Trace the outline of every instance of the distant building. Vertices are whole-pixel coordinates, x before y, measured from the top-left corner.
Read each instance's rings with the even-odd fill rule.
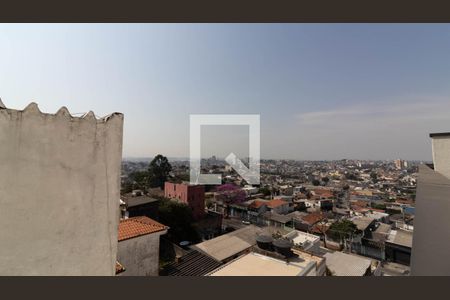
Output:
[[[118,233],[118,248],[117,259],[126,270],[119,275],[126,276],[158,276],[159,270],[159,254],[160,236],[167,233],[168,227],[157,222],[145,216],[135,217],[125,219],[120,221]]]
[[[203,185],[194,185],[183,183],[179,184],[177,183],[165,182],[164,192],[166,198],[169,198],[187,204],[191,209],[195,220],[201,219],[205,214],[205,190]]]
[[[424,165],[419,166],[419,175],[418,179],[415,212],[413,242],[411,262],[411,275],[450,275],[450,262],[447,258],[450,251],[450,219],[449,215],[450,209],[450,133],[438,133],[430,135],[432,142],[433,157],[434,169]]]
[[[261,199],[256,199],[248,205],[247,208],[248,219],[252,222],[257,224],[261,224],[264,220],[264,214],[269,210],[268,207],[268,201]]]
[[[410,265],[412,245],[413,239],[413,232],[405,230],[397,229],[399,230],[391,230],[389,235],[385,243],[386,260],[389,261],[405,265]]]
[[[208,240],[220,235],[222,232],[222,223],[223,215],[220,213],[208,210],[206,214],[200,219],[194,222],[193,226],[194,225],[198,234],[199,234],[202,240]]]
[[[299,217],[295,217],[293,220],[294,228],[301,231],[307,232],[311,232],[312,228],[320,221],[326,218],[326,214],[316,212],[304,215],[300,215]]]
[[[269,210],[269,211],[280,214],[287,214],[290,210],[290,206],[288,202],[280,199],[274,199],[267,202],[267,207]]]
[[[122,218],[125,218],[139,216],[146,216],[153,219],[158,219],[158,206],[159,200],[146,195],[133,193],[129,193],[121,196],[121,200],[123,201],[123,205]]]
[[[400,159],[396,159],[394,162],[396,169],[400,170],[406,167],[407,167],[407,163],[405,161]]]
[[[296,230],[292,230],[292,231],[285,235],[284,237],[289,239],[293,241],[294,247],[297,247],[302,249],[302,250],[317,254],[320,253],[320,237],[315,235],[303,232]]]
[[[259,189],[256,187],[254,187],[250,185],[247,185],[242,188],[242,191],[243,189],[246,193],[247,197],[249,197],[253,195],[258,193]]]
[[[280,186],[279,188],[281,195],[290,196],[292,196],[294,191],[294,187],[289,185],[282,185],[284,186]]]

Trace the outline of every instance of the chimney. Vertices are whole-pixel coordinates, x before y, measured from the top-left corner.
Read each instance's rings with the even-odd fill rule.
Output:
[[[433,158],[434,170],[438,172],[448,178],[450,178],[450,131],[445,133],[431,133],[430,136],[432,140],[432,154]]]

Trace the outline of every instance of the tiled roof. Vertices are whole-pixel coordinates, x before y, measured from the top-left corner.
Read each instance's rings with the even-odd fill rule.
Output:
[[[330,226],[325,224],[316,224],[311,228],[311,232],[313,233],[317,233],[320,234],[325,233],[327,232]]]
[[[121,220],[119,224],[118,239],[120,241],[140,236],[161,231],[168,229],[168,227],[157,222],[147,217],[143,216],[137,216],[139,217],[134,217],[122,220]]]
[[[367,207],[369,206],[369,202],[368,201],[356,200],[357,201],[353,201],[354,205],[362,207]]]
[[[302,216],[302,221],[310,225],[313,225],[319,221],[323,219],[324,219],[325,215],[324,217],[321,213],[312,213],[303,217]]]
[[[281,199],[272,199],[274,200],[270,200],[268,204],[268,207],[273,208],[281,206],[287,204],[287,202]]]
[[[254,208],[259,208],[264,205],[267,205],[267,201],[257,200],[253,201],[249,206],[249,207]]]
[[[352,205],[351,207],[353,211],[359,212],[363,212],[367,211],[367,209],[357,205]]]
[[[326,198],[332,198],[334,196],[332,192],[330,190],[320,189],[314,189],[313,191],[316,196],[318,196]]]
[[[287,202],[281,199],[272,199],[274,200],[270,200],[269,203],[268,207],[273,208],[283,205],[287,204]]]

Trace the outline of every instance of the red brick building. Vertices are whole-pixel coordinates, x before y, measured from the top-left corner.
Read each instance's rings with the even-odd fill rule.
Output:
[[[204,186],[200,185],[180,184],[168,182],[165,182],[164,192],[166,198],[175,199],[179,201],[188,205],[192,210],[194,219],[197,220],[202,218],[205,214],[205,191]]]

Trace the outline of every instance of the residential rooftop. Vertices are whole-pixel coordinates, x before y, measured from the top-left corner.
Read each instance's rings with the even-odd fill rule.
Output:
[[[157,232],[163,231],[168,229],[168,227],[155,221],[155,220],[149,218],[145,216],[137,216],[139,217],[134,217],[126,219],[121,220],[119,224],[118,237],[118,242],[132,238]]]
[[[289,222],[293,220],[292,216],[279,214],[275,212],[268,211],[263,214],[263,216],[266,218],[284,224]]]
[[[371,265],[372,262],[371,259],[365,258],[351,254],[348,254],[340,252],[335,252],[331,253],[326,253],[324,256],[326,260],[326,264],[329,270],[336,276],[364,276],[367,270]]]
[[[134,196],[133,197],[131,193],[130,194],[126,194],[121,196],[121,198],[125,203],[127,206],[128,207],[133,207],[146,204],[155,202],[159,201],[159,200],[152,197],[146,195]]]
[[[388,242],[392,244],[396,244],[402,246],[411,248],[412,247],[413,237],[413,232],[399,229],[397,230],[392,230],[387,239],[387,243]]]
[[[262,230],[256,226],[252,225],[248,225],[248,226],[226,234],[217,237],[192,246],[191,248],[202,252],[206,254],[219,261],[221,261],[231,257],[251,247],[256,244],[256,235],[262,232]]]
[[[284,200],[280,199],[274,199],[269,201],[267,206],[270,208],[274,208],[284,205],[288,204],[289,203]]]
[[[298,231],[299,230],[294,230],[284,236],[293,241],[295,245],[305,245],[309,243],[315,243],[319,241],[320,241],[320,237],[315,235],[304,232]]]
[[[376,218],[370,217],[359,217],[351,219],[353,220],[351,221],[357,226],[358,230],[365,231],[375,219]]]
[[[302,258],[290,259],[289,262],[277,259],[256,253],[252,252],[241,256],[208,275],[211,276],[303,276],[313,272],[315,276],[315,269],[316,263],[314,260],[310,260],[306,258]]]
[[[178,261],[172,263],[165,267],[163,275],[168,276],[203,276],[220,267],[222,263],[216,260],[211,257],[200,252],[195,250],[190,250],[188,253],[178,259]]]

